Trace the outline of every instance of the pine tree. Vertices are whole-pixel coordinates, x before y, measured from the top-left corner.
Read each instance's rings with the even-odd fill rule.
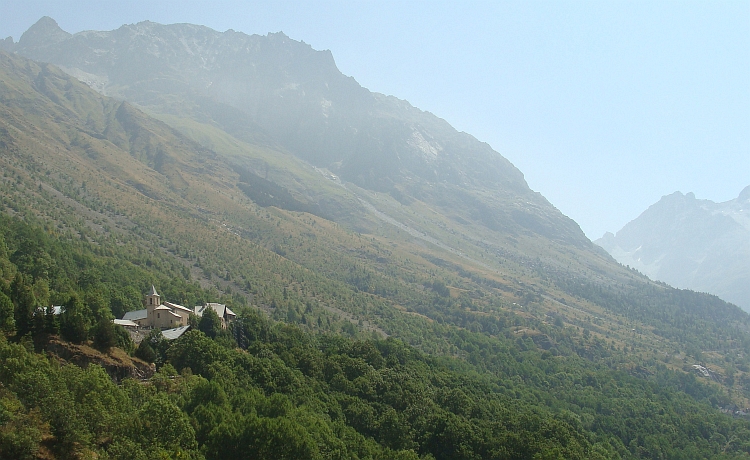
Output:
[[[214,309],[209,307],[205,309],[201,318],[198,325],[198,329],[212,339],[221,333],[222,329],[221,320],[218,315]]]
[[[54,313],[54,307],[50,305],[46,307],[45,312],[45,332],[49,334],[59,334],[59,325],[57,316]]]
[[[31,332],[33,325],[33,314],[36,307],[36,303],[31,284],[27,282],[26,277],[18,273],[11,285],[11,299],[14,305],[14,313],[16,330],[19,337]]]
[[[111,348],[115,346],[117,341],[117,337],[114,329],[115,327],[112,321],[102,317],[93,328],[93,343],[94,347],[101,351],[106,352]]]
[[[0,291],[0,330],[6,334],[14,332],[15,330],[14,306],[10,298]]]
[[[33,317],[33,321],[32,336],[37,337],[42,336],[45,332],[45,319],[44,308],[38,307],[34,310]]]
[[[150,345],[148,339],[144,339],[139,345],[134,354],[138,358],[149,363],[155,362],[156,358],[156,353]]]
[[[87,338],[89,324],[85,310],[86,307],[77,294],[73,294],[66,303],[60,316],[60,332],[63,339],[78,344],[83,343]]]

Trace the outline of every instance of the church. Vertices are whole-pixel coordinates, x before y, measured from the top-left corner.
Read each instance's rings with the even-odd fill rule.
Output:
[[[208,303],[202,306],[197,306],[193,309],[166,301],[162,302],[161,297],[157,292],[153,284],[151,290],[144,300],[145,309],[129,312],[123,316],[122,321],[130,321],[139,327],[165,329],[169,329],[176,328],[188,325],[190,315],[193,314],[198,317],[202,317],[204,312],[209,308],[213,309],[222,321],[222,327],[225,328],[236,318],[236,314],[224,304],[212,303]]]

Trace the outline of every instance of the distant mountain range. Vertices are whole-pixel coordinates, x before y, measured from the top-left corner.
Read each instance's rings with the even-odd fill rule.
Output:
[[[0,45],[7,54],[6,84],[17,87],[5,93],[6,120],[32,118],[7,126],[2,143],[26,151],[45,165],[59,161],[48,152],[70,150],[84,156],[58,168],[85,164],[96,177],[111,179],[97,183],[75,168],[56,180],[85,182],[90,193],[112,193],[116,200],[126,197],[110,188],[114,180],[135,195],[179,209],[197,219],[223,223],[238,234],[316,272],[351,281],[358,290],[392,291],[377,286],[376,278],[386,276],[390,283],[409,283],[391,292],[421,292],[426,281],[415,280],[446,270],[465,280],[476,269],[504,300],[524,305],[536,304],[546,312],[575,304],[578,312],[593,308],[591,318],[602,317],[601,307],[622,315],[621,296],[631,296],[631,314],[651,320],[644,297],[659,292],[651,282],[616,264],[604,250],[587,239],[576,223],[527,186],[522,173],[498,152],[468,134],[457,131],[445,121],[402,100],[369,91],[337,69],[332,54],[276,33],[260,36],[187,24],[163,25],[147,21],[108,31],[65,32],[50,17],[44,17],[26,31],[17,43],[7,38]],[[411,264],[417,258],[427,265],[400,272],[382,256],[361,265],[351,248],[340,247],[341,231],[376,236]],[[288,214],[290,234],[278,233],[269,226],[259,231],[258,208],[318,216],[343,227],[314,237]],[[95,145],[127,155],[109,166]],[[65,129],[65,136],[42,138],[28,127],[47,133]],[[745,318],[730,308],[716,305],[724,317]],[[341,266],[321,264],[331,254]],[[22,61],[21,56],[42,63],[39,68]],[[688,303],[708,308],[706,302],[693,299]],[[320,256],[312,257],[304,248],[316,248]],[[446,285],[462,284],[456,279],[447,279]],[[45,118],[34,115],[45,106]],[[41,141],[47,149],[33,147]],[[718,311],[704,311],[713,318]],[[363,269],[369,274],[351,274]]]
[[[677,287],[712,293],[745,309],[750,312],[750,185],[735,199],[720,203],[696,199],[693,193],[683,194],[679,192],[666,196],[624,227],[615,235],[609,232],[595,242],[605,249],[622,264],[628,265],[656,280],[660,280]]]

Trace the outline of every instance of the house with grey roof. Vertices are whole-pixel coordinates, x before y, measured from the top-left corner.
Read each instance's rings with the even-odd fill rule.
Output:
[[[194,314],[198,317],[202,317],[205,312],[209,309],[213,309],[221,320],[222,328],[226,329],[231,322],[236,318],[236,314],[224,304],[212,303],[207,303],[202,306],[196,306],[194,310]]]
[[[181,326],[177,328],[168,329],[161,332],[163,337],[167,340],[175,340],[182,336],[186,332],[192,327],[188,325],[186,326]]]
[[[138,328],[138,324],[131,320],[123,319],[113,319],[112,322],[116,325],[122,326],[128,328],[136,329]]]
[[[139,310],[128,312],[126,312],[122,319],[133,322],[140,326],[146,326],[145,321],[147,318],[147,309]]]

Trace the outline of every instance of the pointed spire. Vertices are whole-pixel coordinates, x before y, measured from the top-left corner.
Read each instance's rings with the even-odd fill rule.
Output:
[[[151,290],[149,294],[149,296],[157,296],[159,295],[156,290],[154,286],[152,284]]]

